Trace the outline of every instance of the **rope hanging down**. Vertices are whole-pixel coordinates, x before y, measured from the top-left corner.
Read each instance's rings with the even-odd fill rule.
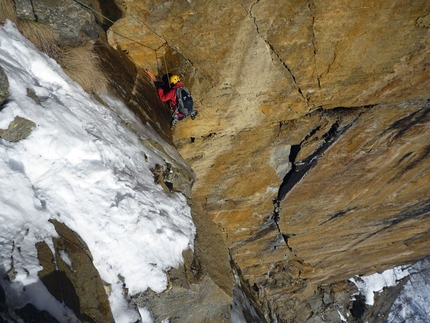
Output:
[[[167,42],[163,43],[162,45],[155,49],[145,44],[121,34],[113,30],[111,30],[113,33],[124,38],[141,45],[154,51],[155,52],[157,68],[158,70],[158,58],[157,51],[161,48],[167,44]],[[90,10],[99,15],[108,21],[113,25],[115,22],[96,10],[92,8],[88,5],[79,0],[73,0],[76,2],[86,8]],[[168,73],[167,66],[165,56],[165,51],[163,54],[167,75]],[[150,29],[142,20],[136,17],[132,16],[138,20],[142,23],[149,29]],[[164,40],[163,38],[155,33],[158,37]]]

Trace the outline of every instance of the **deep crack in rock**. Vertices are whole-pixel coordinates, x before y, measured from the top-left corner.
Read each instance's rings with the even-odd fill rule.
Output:
[[[303,98],[308,105],[310,99],[306,98],[296,80],[296,76],[292,73],[291,69],[282,59],[275,49],[273,45],[269,42],[269,40],[262,36],[259,29],[256,19],[252,12],[254,6],[258,3],[259,3],[259,0],[258,0],[250,6],[250,8],[248,12],[249,16],[253,21],[254,24],[256,28],[256,31],[258,35],[266,44],[270,50],[276,57],[282,65],[283,66],[285,70],[287,70],[293,81],[293,82],[302,98]]]

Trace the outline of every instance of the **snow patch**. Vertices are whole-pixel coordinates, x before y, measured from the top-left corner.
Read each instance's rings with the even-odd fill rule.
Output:
[[[118,98],[106,96],[102,98],[107,107],[92,97],[66,75],[55,61],[38,51],[35,46],[23,37],[12,22],[8,21],[0,28],[0,64],[8,77],[10,97],[0,112],[0,127],[6,129],[16,115],[33,121],[37,125],[29,137],[14,144],[0,138],[0,240],[2,244],[0,251],[0,268],[5,272],[12,268],[11,257],[16,275],[12,285],[26,286],[27,299],[39,308],[47,310],[61,322],[69,322],[70,313],[63,305],[49,298],[47,292],[35,299],[32,291],[39,293],[44,288],[37,275],[40,269],[35,243],[43,240],[52,248],[52,238],[58,236],[49,219],[55,219],[66,224],[84,240],[93,256],[95,265],[104,281],[113,287],[109,299],[116,322],[136,322],[139,315],[137,308],[130,308],[122,293],[124,284],[132,296],[149,288],[156,292],[162,292],[167,286],[166,270],[183,263],[182,251],[193,247],[195,230],[187,200],[181,193],[165,193],[161,186],[154,183],[153,175],[150,170],[157,164],[184,162],[176,151],[169,145],[149,126],[139,121]],[[165,152],[147,149],[140,140],[154,140],[161,144]],[[27,96],[28,88],[38,96],[38,102]],[[64,252],[59,255],[71,267],[70,257]],[[129,129],[125,121],[132,125],[139,135]],[[124,277],[124,282],[119,280],[119,276]]]

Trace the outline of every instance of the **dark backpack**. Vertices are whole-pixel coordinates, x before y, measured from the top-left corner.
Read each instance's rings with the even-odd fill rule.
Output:
[[[176,90],[176,94],[178,103],[178,108],[180,112],[184,114],[185,111],[187,116],[188,115],[194,110],[194,104],[193,99],[189,90],[185,87],[181,87]]]

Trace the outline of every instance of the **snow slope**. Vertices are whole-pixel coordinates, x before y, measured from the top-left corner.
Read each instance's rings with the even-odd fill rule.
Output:
[[[81,236],[88,246],[94,258],[94,263],[104,281],[113,285],[110,300],[116,322],[135,322],[139,313],[128,308],[121,295],[122,289],[118,276],[122,275],[132,295],[150,288],[159,293],[167,287],[166,270],[181,263],[183,250],[193,247],[195,229],[185,197],[181,194],[164,192],[160,185],[155,184],[150,168],[158,164],[183,162],[181,157],[148,126],[140,123],[121,101],[112,97],[102,97],[108,106],[103,105],[86,93],[66,75],[55,61],[40,52],[20,34],[14,24],[8,21],[0,29],[0,65],[7,74],[10,85],[10,100],[0,110],[0,128],[5,129],[17,115],[30,120],[37,125],[29,137],[16,143],[0,140],[0,269],[6,272],[12,267],[11,255],[17,275],[12,287],[18,295],[15,305],[22,305],[28,300],[33,300],[39,309],[48,309],[61,322],[76,322],[72,313],[54,299],[48,299],[47,291],[38,279],[37,273],[41,268],[36,255],[35,242],[45,241],[52,247],[51,237],[57,235],[49,219],[56,219],[64,223]],[[146,148],[139,140],[152,139],[162,144],[167,154]],[[27,90],[35,92],[40,103],[27,96]],[[125,121],[138,131],[138,135],[125,126]],[[38,287],[36,291],[22,288],[31,284]]]
[[[399,266],[385,271],[381,273],[376,273],[372,275],[356,277],[350,279],[358,288],[361,294],[365,296],[367,305],[374,305],[374,296],[383,291],[384,287],[394,286],[403,278],[408,277],[408,280],[399,294],[390,310],[387,321],[391,323],[404,323],[402,322],[425,323],[430,322],[430,257],[427,257],[412,265]]]
[[[409,279],[399,296],[395,301],[390,311],[388,318],[388,322],[393,323],[413,322],[416,323],[428,323],[430,320],[430,257],[428,257],[410,266],[404,266],[404,268],[409,274]]]

